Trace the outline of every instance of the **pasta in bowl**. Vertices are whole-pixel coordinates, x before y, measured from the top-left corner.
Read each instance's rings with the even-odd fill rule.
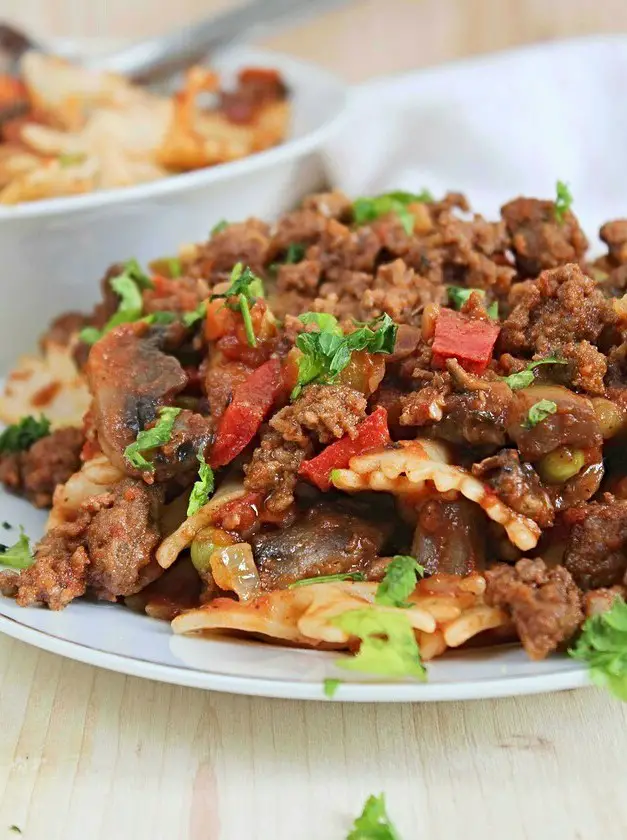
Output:
[[[112,266],[102,281],[103,298],[91,312],[59,315],[41,341],[41,354],[22,361],[8,379],[0,414],[10,425],[0,437],[0,477],[7,488],[51,510],[46,533],[31,553],[24,537],[3,554],[2,591],[25,607],[42,604],[59,611],[86,594],[171,622],[175,634],[247,636],[278,644],[336,652],[338,667],[390,679],[427,679],[425,663],[453,649],[520,643],[533,660],[569,650],[617,693],[625,692],[622,666],[627,546],[622,445],[625,429],[621,222],[607,223],[601,232],[609,253],[593,263],[586,260],[586,243],[563,187],[555,201],[521,198],[504,205],[499,222],[468,216],[465,198],[400,192],[352,201],[340,193],[314,194],[271,226],[257,219],[219,224],[206,241],[143,269],[135,260]]]

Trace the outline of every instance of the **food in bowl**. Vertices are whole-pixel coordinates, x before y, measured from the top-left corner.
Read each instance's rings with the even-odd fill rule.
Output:
[[[627,221],[608,222],[600,230],[609,252],[592,263],[564,184],[555,201],[518,197],[503,207],[498,222],[471,215],[464,196],[400,192],[352,201],[340,193],[314,194],[271,226],[257,219],[217,225],[208,241],[156,262],[146,274],[135,261],[113,266],[102,280],[102,299],[91,314],[63,313],[42,339],[40,356],[24,359],[8,380],[0,412],[11,425],[0,438],[0,475],[7,488],[51,509],[46,534],[30,554],[25,536],[5,554],[0,586],[21,605],[45,604],[56,611],[84,594],[125,604],[171,622],[176,633],[234,632],[286,644],[353,652],[339,661],[344,667],[390,677],[424,677],[424,662],[452,648],[519,641],[534,660],[575,643],[574,653],[592,663],[599,678],[608,679],[607,660],[597,661],[597,640],[624,658],[627,497],[623,450],[627,423],[625,389]]]
[[[278,70],[250,66],[239,71],[236,88],[223,89],[219,74],[199,65],[187,71],[182,88],[172,96],[161,96],[116,74],[94,72],[57,58],[30,51],[22,58],[20,78],[0,77],[0,109],[8,109],[23,102],[29,104],[27,113],[3,122],[0,146],[0,204],[11,204],[77,194],[142,183],[239,159],[281,143],[287,137],[290,115],[288,91]],[[202,95],[213,96],[213,107],[201,107]]]

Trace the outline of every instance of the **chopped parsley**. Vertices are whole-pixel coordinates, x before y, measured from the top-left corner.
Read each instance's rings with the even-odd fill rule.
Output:
[[[300,243],[291,243],[288,247],[283,262],[287,264],[295,264],[301,262],[305,256],[306,246]]]
[[[525,424],[525,428],[530,429],[534,427],[551,415],[557,413],[557,404],[553,401],[545,399],[542,399],[530,407]]]
[[[22,830],[16,825],[13,825],[9,826],[9,831],[10,831],[17,834],[22,834]]]
[[[190,497],[187,510],[187,517],[191,516],[207,503],[214,490],[214,476],[212,468],[206,462],[202,449],[196,454],[200,465],[198,473],[199,477],[193,487]]]
[[[566,214],[570,209],[573,202],[573,198],[568,185],[564,182],[558,180],[556,184],[556,196],[554,209],[555,217],[559,224],[563,224]]]
[[[427,203],[433,201],[433,197],[426,189],[418,194],[400,191],[395,191],[377,196],[358,198],[353,205],[353,217],[356,224],[361,225],[365,224],[390,213],[395,213],[408,236],[414,231],[414,217],[408,206],[415,203]]]
[[[237,298],[237,303],[227,302],[226,305],[230,308],[241,312],[247,339],[250,346],[257,347],[257,342],[254,332],[250,310],[250,303],[254,304],[256,298],[264,296],[263,281],[253,273],[249,267],[244,267],[242,263],[237,263],[232,270],[230,278],[230,286],[224,293],[212,295],[211,299],[223,298],[230,299]]]
[[[323,689],[325,696],[329,698],[333,698],[339,687],[342,681],[338,679],[334,678],[325,678],[323,685]]]
[[[414,557],[403,555],[395,555],[387,566],[384,576],[376,591],[375,602],[383,605],[407,608],[412,605],[406,600],[413,592],[416,586],[417,576],[424,577],[425,569]]]
[[[30,540],[20,525],[20,535],[16,543],[12,546],[5,549],[0,556],[0,564],[6,566],[17,569],[24,569],[30,567],[34,561],[30,546]]]
[[[169,441],[171,437],[175,421],[181,409],[174,407],[160,407],[159,412],[159,418],[153,427],[139,432],[136,440],[125,448],[124,456],[131,465],[138,469],[153,472],[155,468],[153,464],[145,458],[142,453],[155,449]]]
[[[12,529],[12,525],[7,521],[3,521],[1,524],[3,529],[7,530],[11,530]]]
[[[18,423],[8,426],[0,435],[0,453],[15,453],[27,450],[38,440],[46,436],[50,433],[50,421],[42,414],[39,419],[29,415],[22,417]]]
[[[527,387],[533,383],[535,378],[533,371],[539,366],[547,364],[556,364],[563,365],[568,364],[567,360],[561,359],[554,355],[530,363],[523,371],[511,374],[502,380],[513,390]]]
[[[183,274],[182,264],[180,259],[176,257],[169,257],[167,261],[169,273],[171,279],[175,279],[180,278]]]
[[[206,301],[202,301],[193,311],[185,312],[182,316],[182,322],[186,327],[190,327],[205,317],[207,309]]]
[[[573,647],[569,650],[569,654],[576,659],[586,662],[589,667],[591,680],[597,685],[607,688],[619,699],[627,702],[627,605],[622,598],[616,598],[610,610],[590,617],[584,623],[581,634]]]
[[[372,353],[392,354],[396,342],[397,326],[387,314],[380,317],[347,335],[343,334],[334,316],[317,313],[306,313],[299,317],[304,324],[315,323],[321,328],[318,332],[302,332],[297,336],[296,345],[302,354],[298,359],[298,379],[291,396],[292,400],[297,398],[304,387],[312,383],[323,384],[332,384],[340,372],[349,364],[353,351],[366,350]]]
[[[422,680],[426,679],[426,670],[421,660],[419,649],[412,626],[406,614],[401,612],[383,611],[371,607],[347,611],[330,619],[331,623],[343,630],[348,634],[362,640],[358,653],[354,656],[343,658],[336,662],[338,667],[388,677],[412,677]]]
[[[349,580],[354,581],[365,581],[365,575],[360,572],[350,572],[348,573],[342,573],[326,575],[311,578],[307,578],[295,581],[288,586],[289,589],[320,583],[324,583]]]
[[[177,318],[176,313],[165,311],[158,311],[142,318],[141,320],[146,323],[152,325],[167,325],[173,323]]]
[[[224,219],[220,221],[211,229],[210,234],[211,236],[215,236],[224,230],[229,226],[229,222]]]
[[[361,815],[355,819],[353,828],[345,840],[401,840],[400,835],[387,814],[384,793],[377,796],[370,796],[366,802]]]
[[[477,288],[466,288],[454,286],[448,286],[447,290],[449,301],[456,310],[460,310],[470,297],[473,292],[478,294],[485,299],[485,291]],[[499,302],[495,301],[488,306],[486,310],[490,318],[497,320],[499,316],[498,303]]]
[[[134,258],[125,263],[121,273],[109,280],[111,287],[121,299],[117,311],[109,319],[101,331],[94,327],[86,327],[79,334],[80,340],[90,345],[95,343],[107,333],[119,325],[136,321],[141,318],[143,309],[142,290],[152,287],[152,283]]]

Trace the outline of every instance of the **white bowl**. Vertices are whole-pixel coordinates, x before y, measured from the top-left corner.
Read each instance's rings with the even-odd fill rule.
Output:
[[[253,215],[270,220],[296,204],[304,195],[326,185],[319,149],[330,140],[341,124],[347,101],[347,90],[341,82],[319,67],[286,56],[251,48],[234,48],[211,63],[228,76],[244,65],[277,67],[291,89],[293,114],[290,138],[281,145],[239,161],[167,178],[148,184],[0,208],[0,252],[4,306],[0,307],[0,364],[3,370],[21,353],[32,351],[38,336],[53,316],[64,311],[89,308],[98,296],[98,280],[112,262],[135,257],[142,263],[161,255],[175,254],[182,243],[206,240],[211,227],[221,219],[239,220]]]

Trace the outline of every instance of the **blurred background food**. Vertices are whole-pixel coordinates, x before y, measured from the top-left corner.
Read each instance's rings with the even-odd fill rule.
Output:
[[[339,73],[348,81],[357,82],[379,74],[421,67],[465,56],[537,41],[603,32],[627,32],[627,4],[616,0],[459,0],[353,0],[321,17],[273,34],[259,35],[256,43],[322,63],[329,69]],[[3,0],[1,7],[2,16],[41,37],[81,38],[86,36],[114,40],[144,37],[161,33],[219,10],[238,4],[232,0],[128,0]]]

